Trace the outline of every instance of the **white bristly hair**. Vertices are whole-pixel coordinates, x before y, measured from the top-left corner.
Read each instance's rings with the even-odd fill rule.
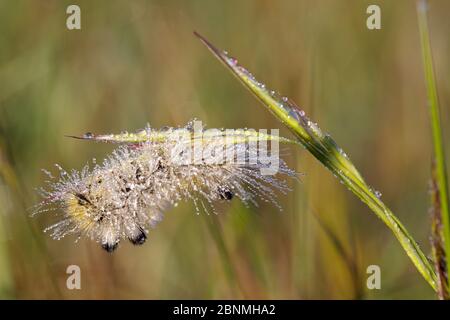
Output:
[[[274,191],[288,192],[289,188],[284,181],[278,179],[274,176],[261,174],[261,169],[268,165],[262,163],[256,153],[250,152],[247,144],[243,141],[230,145],[225,145],[223,138],[203,140],[204,148],[210,147],[227,149],[234,148],[235,157],[246,161],[208,161],[202,153],[200,162],[180,160],[186,147],[187,140],[172,140],[150,141],[137,144],[120,146],[101,164],[95,164],[91,170],[87,166],[79,172],[75,170],[67,172],[59,166],[59,177],[54,178],[47,172],[51,178],[46,187],[39,190],[44,199],[37,207],[35,213],[49,211],[55,212],[60,220],[46,229],[55,240],[70,234],[87,237],[100,243],[105,250],[112,252],[117,246],[121,239],[128,239],[134,244],[141,244],[145,242],[149,228],[154,226],[163,218],[163,212],[181,201],[193,201],[197,211],[214,209],[214,202],[230,200],[235,197],[247,204],[251,203],[257,205],[257,199],[274,203],[279,209]],[[296,173],[287,167],[284,161],[279,159],[278,175],[295,177]]]

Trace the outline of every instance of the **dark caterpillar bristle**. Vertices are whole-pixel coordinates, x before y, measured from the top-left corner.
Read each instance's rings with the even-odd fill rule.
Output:
[[[104,243],[101,245],[103,249],[107,251],[108,253],[112,253],[118,246],[118,242],[117,242],[113,244],[109,243]]]
[[[219,195],[222,200],[232,200],[232,199],[234,195],[232,191],[225,187],[219,187],[218,189]]]
[[[141,230],[133,237],[129,237],[130,242],[134,244],[135,245],[141,245],[145,243],[147,237],[144,231],[142,230]]]

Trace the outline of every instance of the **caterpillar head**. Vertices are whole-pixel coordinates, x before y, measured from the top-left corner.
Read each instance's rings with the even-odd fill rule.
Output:
[[[142,245],[146,240],[146,233],[135,216],[124,214],[123,210],[127,210],[126,201],[122,203],[118,198],[115,203],[111,201],[112,197],[111,190],[106,187],[102,186],[102,180],[98,177],[90,182],[87,188],[81,192],[67,193],[65,203],[66,214],[76,228],[84,233],[97,240],[106,251],[112,252],[117,248],[121,238],[126,237],[129,241],[135,245]]]

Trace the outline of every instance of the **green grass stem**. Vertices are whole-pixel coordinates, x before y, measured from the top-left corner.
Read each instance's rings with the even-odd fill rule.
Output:
[[[428,102],[431,123],[434,152],[435,165],[437,189],[439,193],[441,218],[442,222],[442,232],[445,255],[448,259],[450,256],[450,217],[449,206],[448,187],[445,158],[440,119],[439,103],[436,84],[428,25],[427,16],[427,1],[418,1],[417,6],[418,20],[421,42],[422,54],[424,69],[427,90]],[[447,274],[450,274],[450,264],[447,262]]]

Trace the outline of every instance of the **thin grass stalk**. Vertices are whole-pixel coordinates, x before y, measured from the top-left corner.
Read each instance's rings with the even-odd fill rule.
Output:
[[[290,100],[269,89],[263,84],[257,81],[253,75],[238,63],[236,59],[231,57],[225,52],[219,50],[199,34],[195,33],[219,61],[225,64],[231,71],[263,104],[270,112],[290,129],[304,147],[332,173],[337,178],[378,216],[392,232],[396,237],[416,268],[434,290],[436,290],[436,275],[434,269],[416,242],[404,226],[380,198],[380,194],[372,189],[366,182],[346,154],[336,143],[331,136],[325,133],[314,123]]]
[[[219,252],[222,261],[222,265],[229,283],[231,286],[232,290],[238,293],[242,296],[245,296],[243,289],[239,280],[232,260],[228,249],[225,243],[220,225],[216,214],[208,215],[208,219],[205,220],[209,231]]]
[[[439,105],[433,61],[427,17],[427,1],[422,0],[417,2],[417,10],[422,52],[422,54],[427,91],[428,101],[432,131],[435,165],[437,189],[439,193],[440,207],[442,226],[442,232],[444,249],[447,262],[450,255],[450,216],[449,205],[448,186],[445,159],[445,153],[443,144]],[[446,268],[446,273],[450,275],[450,265],[448,262]]]
[[[4,184],[17,196],[14,200],[22,213],[27,212],[27,205],[24,199],[28,198],[25,194],[23,189],[24,189],[19,180],[16,173],[4,154],[3,153],[6,148],[0,136],[0,180],[3,180]],[[37,231],[34,225],[29,222],[29,219],[26,219],[26,227],[29,229],[38,249],[38,254],[45,258],[43,259],[45,267],[49,272],[49,274],[54,274],[54,267],[49,263],[48,254],[48,249],[45,243]],[[62,297],[62,293],[55,277],[50,277],[50,281],[57,297]],[[14,250],[13,243],[9,243],[8,252],[11,257]],[[4,222],[8,222],[6,218]],[[13,280],[17,282],[17,279]]]
[[[361,274],[357,264],[355,256],[357,254],[352,254],[346,250],[343,243],[336,234],[330,226],[326,224],[324,220],[318,214],[314,213],[313,215],[326,236],[334,247],[337,253],[345,264],[347,268],[352,281],[354,296],[353,298],[356,300],[360,300],[364,298],[364,289],[362,285],[364,281],[361,281]]]
[[[431,208],[429,209],[431,221],[431,244],[433,260],[437,276],[437,295],[440,300],[445,300],[449,299],[449,292],[447,284],[446,264],[445,253],[443,244],[442,229],[442,223],[440,194],[437,183],[435,160],[432,164],[432,177],[430,183]]]

